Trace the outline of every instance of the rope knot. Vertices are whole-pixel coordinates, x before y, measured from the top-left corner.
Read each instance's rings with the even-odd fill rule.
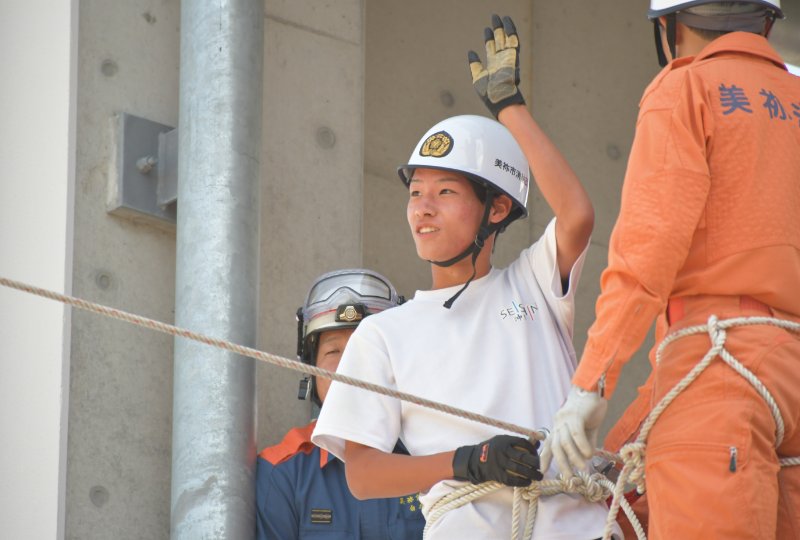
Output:
[[[548,489],[544,491],[543,495],[552,495],[560,493],[572,493],[582,495],[588,502],[595,502],[604,501],[610,494],[610,490],[601,483],[602,475],[598,474],[590,475],[584,472],[577,472],[575,475],[568,478],[559,475],[557,480],[551,481],[552,485]]]
[[[599,482],[603,475],[595,474],[594,475],[588,476],[584,480],[584,487],[580,493],[590,502],[597,502],[604,501],[611,495],[611,491]]]
[[[574,475],[564,479],[563,475],[559,477],[561,481],[563,491],[573,493],[579,493],[586,484],[583,473],[578,472]]]
[[[528,487],[521,490],[521,494],[523,499],[529,502],[537,501],[542,494],[540,482],[534,481]]]
[[[724,344],[726,340],[726,333],[725,326],[721,324],[717,316],[712,314],[709,318],[707,324],[709,337],[714,348],[721,348]]]
[[[637,490],[640,494],[645,492],[645,484],[644,480],[645,466],[645,452],[646,446],[644,442],[635,442],[624,445],[620,450],[620,455],[625,467],[627,470],[626,480],[636,485]]]
[[[632,462],[637,465],[641,464],[644,460],[645,446],[644,442],[635,442],[624,445],[620,450],[620,457],[624,463]]]

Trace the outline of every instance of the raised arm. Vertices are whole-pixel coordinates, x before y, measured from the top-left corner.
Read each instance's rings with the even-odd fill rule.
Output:
[[[469,51],[468,58],[474,88],[490,111],[512,134],[527,158],[537,186],[556,216],[557,259],[562,280],[567,278],[574,263],[586,247],[594,225],[594,211],[589,198],[577,176],[564,157],[529,113],[519,89],[519,41],[513,21],[508,17],[501,19],[496,15],[492,15],[492,29],[484,29],[486,53],[486,68],[475,52]]]
[[[524,105],[512,105],[502,110],[499,115],[499,121],[507,127],[522,149],[529,163],[537,186],[556,216],[557,259],[562,279],[566,279],[573,265],[588,243],[594,224],[594,212],[590,199],[575,173],[560,152],[539,126]]]

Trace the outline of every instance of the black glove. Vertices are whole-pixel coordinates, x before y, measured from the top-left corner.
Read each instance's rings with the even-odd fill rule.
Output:
[[[496,119],[502,109],[513,104],[526,104],[519,90],[519,41],[513,21],[507,16],[501,20],[499,16],[492,14],[492,29],[485,27],[484,34],[486,53],[486,67],[482,64],[478,55],[473,51],[468,51],[468,58],[474,89]]]
[[[498,435],[477,445],[460,447],[455,452],[453,463],[454,479],[467,480],[475,484],[491,481],[497,481],[509,486],[518,487],[524,487],[530,485],[533,480],[541,480],[543,476],[539,469],[539,457],[536,450],[540,444],[537,440],[534,446],[528,439],[507,435]]]

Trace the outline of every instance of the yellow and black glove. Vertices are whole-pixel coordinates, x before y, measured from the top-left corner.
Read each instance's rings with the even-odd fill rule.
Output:
[[[503,17],[502,22],[498,15],[492,15],[492,28],[485,28],[484,33],[486,56],[486,67],[482,64],[478,54],[473,51],[468,51],[468,58],[474,89],[496,119],[501,110],[510,105],[517,104],[526,104],[519,90],[519,41],[514,23],[509,16]]]

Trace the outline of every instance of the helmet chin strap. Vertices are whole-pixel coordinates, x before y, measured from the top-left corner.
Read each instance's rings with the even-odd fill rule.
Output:
[[[489,224],[489,216],[492,205],[492,197],[487,193],[483,216],[480,225],[473,242],[459,254],[452,258],[445,261],[428,261],[432,264],[442,267],[448,267],[453,265],[468,256],[472,254],[472,274],[460,290],[443,304],[445,308],[450,309],[455,301],[464,291],[475,277],[476,273],[476,261],[484,245],[487,238],[502,227],[498,224]]]
[[[676,53],[676,13],[671,13],[666,15],[666,23],[667,41],[672,60],[675,59]],[[664,51],[660,31],[659,18],[653,19],[655,41],[659,64],[662,68],[668,64],[668,60]]]

